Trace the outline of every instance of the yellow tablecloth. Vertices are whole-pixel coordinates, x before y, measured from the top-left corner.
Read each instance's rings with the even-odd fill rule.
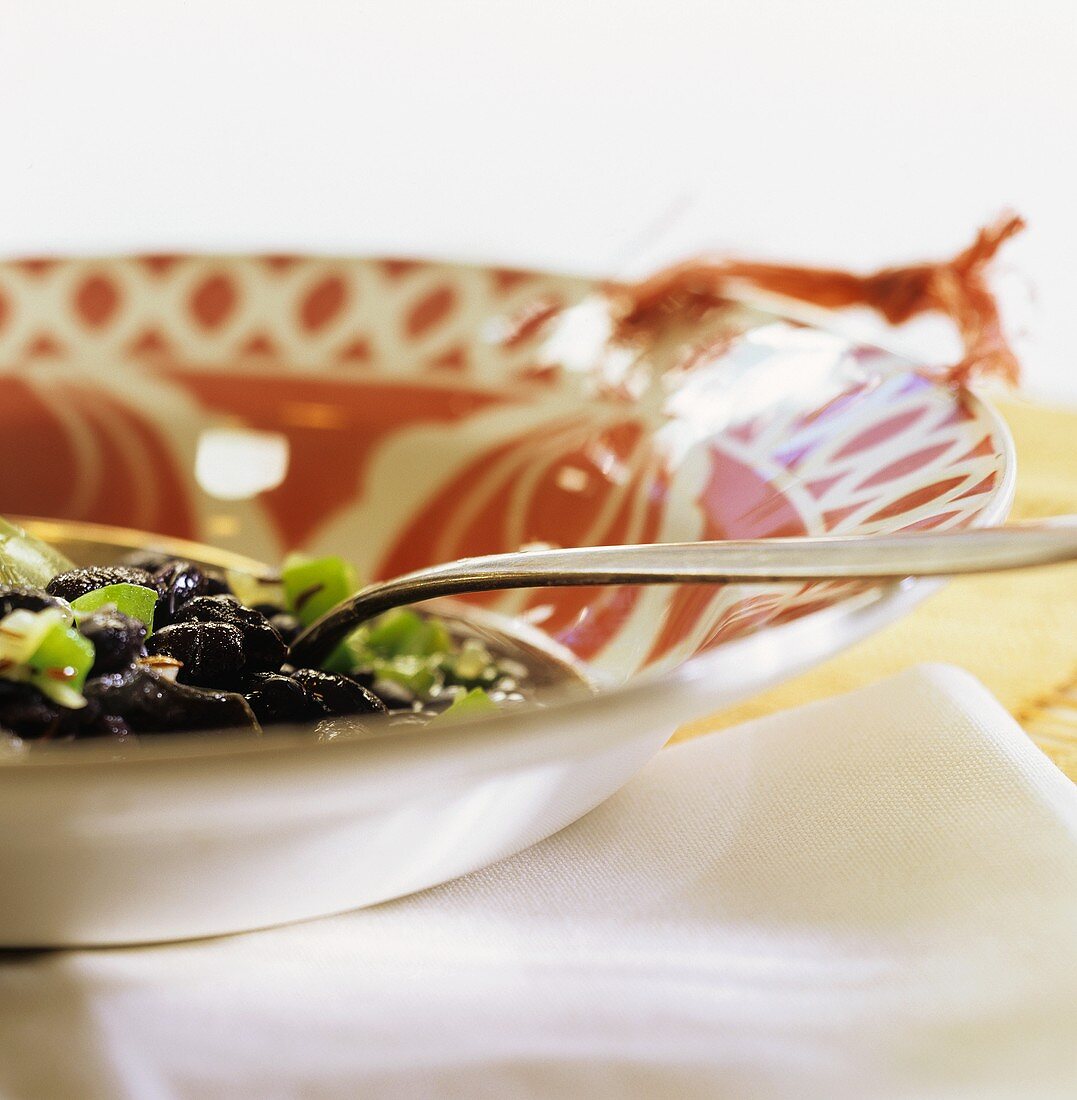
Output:
[[[1077,566],[1067,566],[955,580],[911,614],[829,662],[743,704],[684,727],[675,739],[684,739],[805,702],[856,688],[921,661],[945,661],[964,667],[977,676],[1016,717],[1040,748],[1072,779],[1077,780]],[[1077,414],[1017,400],[999,403],[1015,437],[1018,459],[1017,493],[1012,518],[1023,519],[1077,512]]]

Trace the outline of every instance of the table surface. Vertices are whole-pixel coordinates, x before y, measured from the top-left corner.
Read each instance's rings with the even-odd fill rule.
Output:
[[[766,257],[864,267],[953,253],[1001,207],[1012,205],[1028,217],[1030,231],[1006,250],[1000,273],[1010,326],[1019,331],[1028,391],[1077,405],[1077,374],[1071,361],[1077,278],[1077,158],[1071,138],[1077,119],[1077,77],[1070,53],[1077,38],[1077,6],[1070,1],[910,0],[893,7],[834,0],[802,5],[766,0],[627,5],[617,0],[552,0],[536,5],[461,0],[451,5],[405,0],[235,3],[225,6],[203,0],[142,9],[114,0],[87,5],[42,0],[6,9],[0,44],[0,102],[5,103],[0,188],[0,254],[168,249],[370,251],[486,259],[628,276],[707,247]],[[920,329],[924,348],[946,348],[948,336]]]

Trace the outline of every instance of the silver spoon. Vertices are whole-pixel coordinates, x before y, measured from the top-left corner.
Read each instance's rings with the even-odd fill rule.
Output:
[[[635,584],[701,584],[862,579],[895,580],[913,576],[942,576],[1010,570],[1077,560],[1077,516],[1060,516],[1048,520],[961,531],[632,545],[535,550],[475,557],[429,567],[366,587],[322,616],[293,642],[288,659],[296,665],[317,666],[354,627],[392,608],[439,597],[506,589]],[[96,547],[107,550],[151,549],[245,572],[261,579],[274,579],[272,569],[255,560],[200,544],[109,527],[68,521],[19,520],[31,534],[53,545],[80,545],[85,557]]]
[[[700,584],[855,579],[895,580],[913,576],[941,576],[1009,570],[1077,560],[1077,516],[1065,516],[1046,521],[960,531],[911,533],[882,536],[869,535],[630,545],[523,551],[469,558],[430,567],[366,587],[322,616],[293,641],[289,659],[298,664],[316,665],[356,626],[392,608],[432,598],[503,589],[629,584]]]

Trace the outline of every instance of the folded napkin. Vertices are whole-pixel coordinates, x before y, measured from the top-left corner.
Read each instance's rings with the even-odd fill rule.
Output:
[[[583,820],[516,858],[421,895],[348,915],[250,935],[162,947],[58,953],[10,953],[0,959],[0,1093],[5,1097],[486,1097],[929,1098],[1070,1098],[1077,1084],[1077,792],[974,678],[949,666],[923,666],[869,688],[667,749],[625,789]]]

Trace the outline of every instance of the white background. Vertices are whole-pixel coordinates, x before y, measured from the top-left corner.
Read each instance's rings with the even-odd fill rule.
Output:
[[[300,249],[435,254],[617,274],[641,273],[666,260],[711,247],[757,256],[865,267],[949,254],[968,242],[977,226],[1007,204],[1026,214],[1032,229],[1006,251],[1008,317],[1028,333],[1020,339],[1029,389],[1077,404],[1077,212],[1077,4],[1070,0],[872,0],[710,0],[494,2],[266,2],[70,3],[0,0],[0,254],[143,249]]]

